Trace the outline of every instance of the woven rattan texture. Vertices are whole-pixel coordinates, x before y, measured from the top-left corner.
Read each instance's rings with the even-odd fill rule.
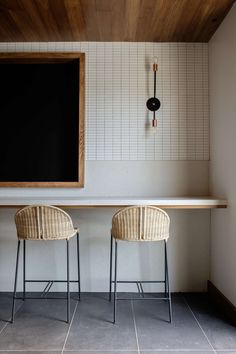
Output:
[[[78,230],[74,228],[71,218],[67,213],[60,209],[56,207],[50,206],[36,205],[34,206],[29,206],[25,207],[17,212],[15,216],[15,220],[17,231],[18,239],[31,240],[47,240],[68,239],[74,236]]]
[[[169,231],[170,221],[168,214],[164,211],[156,207],[150,206],[133,206],[131,207],[127,207],[119,211],[113,216],[112,223],[112,236],[116,239],[127,241],[158,241],[168,239],[169,235]]]

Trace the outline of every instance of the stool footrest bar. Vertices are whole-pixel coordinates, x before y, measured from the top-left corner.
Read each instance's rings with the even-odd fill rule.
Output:
[[[120,280],[118,281],[117,279],[116,283],[142,283],[140,284],[144,283],[142,284],[149,283],[165,283],[165,281],[137,281],[139,280],[135,281],[131,280],[133,281],[129,281],[123,280],[125,281]],[[111,282],[114,283],[114,281]]]
[[[48,283],[53,282],[58,283],[63,282],[67,282],[67,280],[25,280],[25,282],[44,282]],[[77,283],[80,281],[76,280],[70,280],[71,283]]]
[[[32,299],[45,300],[67,300],[67,297],[49,297],[43,296],[45,297],[14,297],[15,300],[28,300]],[[70,297],[73,299],[77,301],[78,299],[74,297]]]
[[[121,298],[117,297],[116,300],[133,300],[131,301],[136,300],[170,300],[170,298],[165,298],[164,296],[164,298],[148,297],[132,298]]]

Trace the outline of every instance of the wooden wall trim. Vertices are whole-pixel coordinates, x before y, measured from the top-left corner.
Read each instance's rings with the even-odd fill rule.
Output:
[[[85,167],[84,169],[85,159],[85,53],[77,52],[16,52],[12,53],[0,53],[0,64],[9,63],[22,63],[26,64],[31,63],[63,63],[78,60],[80,65],[79,70],[79,114],[78,151],[78,179],[72,182],[60,181],[45,182],[33,181],[32,182],[26,181],[22,182],[16,181],[9,182],[9,181],[0,182],[0,188],[5,187],[24,187],[43,188],[47,187],[56,188],[80,188],[84,187],[84,175]]]

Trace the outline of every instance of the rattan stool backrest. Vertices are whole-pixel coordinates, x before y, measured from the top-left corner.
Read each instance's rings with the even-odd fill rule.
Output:
[[[64,239],[68,239],[76,234],[77,230],[73,226],[71,218],[66,212],[59,208],[52,206],[38,205],[34,205],[25,207],[18,211],[15,216],[15,220],[17,231],[17,235],[18,239],[31,240],[49,240]]]
[[[112,236],[116,239],[127,241],[157,241],[164,240],[168,239],[169,235],[170,218],[166,212],[159,208],[152,206],[130,206],[132,207],[127,207],[120,210],[113,216],[112,221]]]

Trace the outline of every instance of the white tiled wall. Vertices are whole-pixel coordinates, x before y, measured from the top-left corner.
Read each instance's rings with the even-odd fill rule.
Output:
[[[86,53],[86,160],[205,160],[209,160],[209,123],[208,100],[208,44],[198,43],[130,43],[76,42],[61,43],[0,43],[0,51],[80,51]],[[161,102],[161,109],[157,112],[158,122],[158,127],[155,134],[150,126],[152,115],[146,108],[146,100],[153,95],[153,76],[152,65],[154,55],[159,58],[159,69],[157,79],[157,96]]]

